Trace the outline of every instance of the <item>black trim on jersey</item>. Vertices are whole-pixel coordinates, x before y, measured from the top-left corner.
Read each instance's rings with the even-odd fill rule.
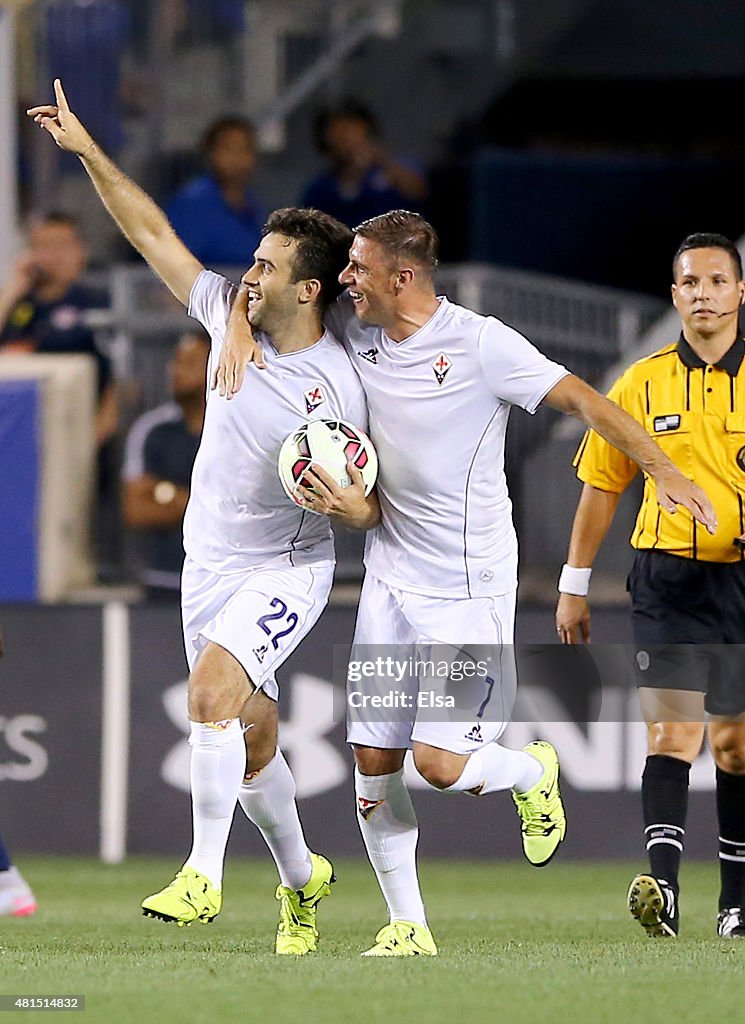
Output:
[[[588,430],[585,434],[582,440],[579,448],[575,458],[575,468],[579,469],[584,452],[587,445],[589,441],[590,431]]]
[[[646,414],[650,416],[650,382],[648,379],[645,383],[645,388],[646,410]]]
[[[690,387],[691,369],[692,368],[688,367],[686,373],[686,410],[690,412]]]
[[[473,597],[470,587],[470,579],[468,563],[467,544],[468,501],[470,478],[474,463],[480,448],[492,424],[499,413],[501,405],[493,414],[475,448],[472,456],[467,475],[465,487],[464,504],[463,550],[464,565],[467,589],[469,598]]]
[[[734,376],[730,376],[730,402],[731,412],[735,412],[736,398],[736,389],[735,387],[736,379]]]
[[[708,364],[700,358],[687,341],[681,331],[677,345],[677,354],[685,366],[689,369],[704,368],[709,365],[725,370],[731,377],[735,377],[739,371],[740,367],[745,356],[745,339],[739,334],[731,346],[715,364]]]
[[[299,525],[295,535],[290,542],[290,551],[288,552],[290,563],[295,568],[295,564],[293,560],[293,555],[296,549],[296,544],[303,527],[305,515],[307,510],[303,508],[301,511],[301,517]]]
[[[657,519],[655,525],[655,538],[653,543],[651,547],[652,549],[656,548],[659,542],[659,529],[661,518],[661,511],[658,504],[658,508]]]
[[[692,517],[692,544],[691,557],[693,560],[697,560],[697,528],[698,524],[696,519]]]
[[[743,499],[742,495],[738,493],[739,523],[740,521],[740,537],[745,531],[745,525],[744,514]],[[742,546],[738,546],[739,550],[740,561],[745,560],[745,550]]]

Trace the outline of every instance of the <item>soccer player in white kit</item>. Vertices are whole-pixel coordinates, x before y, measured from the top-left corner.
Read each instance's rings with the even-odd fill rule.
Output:
[[[317,948],[316,907],[334,880],[331,862],[308,849],[298,817],[294,781],[277,743],[277,669],[314,625],[327,601],[333,577],[334,552],[329,520],[298,507],[283,492],[276,468],[279,449],[286,436],[308,418],[340,418],[367,428],[365,395],[342,345],[322,326],[322,312],[339,291],[337,276],[351,240],[349,229],[318,211],[287,209],[271,214],[251,266],[242,277],[264,368],[246,391],[229,404],[210,395],[184,523],[186,558],[182,579],[183,630],[188,663],[193,833],[192,850],[171,884],[143,901],[144,914],[180,924],[211,921],[221,910],[224,853],[237,801],[265,838],[279,871],[280,923],[275,943],[278,954],[302,955]],[[78,155],[107,208],[123,232],[212,338],[212,361],[217,360],[237,288],[204,268],[180,241],[157,206],[104,155],[69,108],[58,80],[55,105],[29,111],[61,147]],[[375,495],[358,501],[358,527],[369,528],[380,516]],[[352,473],[362,491],[361,474]]]
[[[368,533],[365,557],[366,575],[359,606],[352,657],[387,646],[415,650],[434,644],[467,653],[473,645],[490,645],[511,660],[517,579],[517,545],[504,473],[504,441],[510,406],[517,404],[532,414],[542,402],[583,420],[635,460],[656,481],[658,500],[669,511],[682,504],[711,530],[716,518],[706,495],[680,473],[638,423],[584,382],[542,355],[522,335],[492,317],[484,317],[436,295],[433,276],[437,263],[437,239],[432,227],[417,214],[396,210],[359,225],[341,281],[347,287],[357,318],[346,318],[342,299],[326,319],[344,339],[368,398],[370,432],[381,460],[378,487],[382,516],[380,525]],[[391,918],[365,956],[435,955],[437,951],[426,917],[416,870],[417,821],[403,775],[404,752],[412,747],[417,770],[439,790],[479,795],[511,788],[522,821],[523,851],[536,867],[548,863],[565,834],[566,823],[558,785],[558,759],[549,743],[532,743],[523,751],[508,750],[496,742],[508,718],[476,708],[472,720],[425,720],[412,699],[409,713],[384,722],[372,714],[350,714],[348,737],[355,750],[358,823]],[[354,495],[330,488],[308,473],[314,489],[305,499],[314,510],[337,514]],[[510,665],[484,694],[485,704],[496,704],[508,689]],[[237,304],[230,327],[243,336],[236,346],[251,352]],[[422,682],[413,674],[395,687],[412,698]],[[362,679],[358,687],[380,695],[380,678]],[[232,390],[241,384],[239,360]]]

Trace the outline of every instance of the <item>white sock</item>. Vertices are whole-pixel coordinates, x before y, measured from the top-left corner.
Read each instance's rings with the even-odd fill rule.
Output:
[[[294,780],[288,765],[282,753],[278,748],[273,759],[248,782],[244,781],[240,788],[238,798],[241,807],[246,815],[259,829],[275,861],[282,884],[294,890],[301,889],[309,880],[312,870],[312,863],[299,818],[295,801],[296,789]]]
[[[521,750],[513,750],[492,742],[471,754],[460,777],[443,791],[451,792],[477,791],[477,795],[514,788],[518,792],[525,792],[533,787],[541,778],[544,772],[544,767],[537,759]]]
[[[388,775],[364,776],[355,767],[355,788],[357,804],[357,817],[363,840],[388,908],[391,921],[403,920],[426,925],[426,916],[419,885],[416,863],[416,850],[418,839],[417,821],[409,793],[403,779],[403,770]]]
[[[193,826],[193,846],[185,863],[205,875],[216,889],[222,886],[224,856],[241,782],[245,771],[246,755],[241,722],[236,718],[224,729],[207,724],[192,722],[189,741],[192,748],[191,759],[191,783]]]

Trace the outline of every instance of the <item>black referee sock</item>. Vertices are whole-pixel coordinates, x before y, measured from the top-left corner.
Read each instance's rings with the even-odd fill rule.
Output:
[[[690,766],[688,762],[665,755],[648,755],[642,777],[642,802],[646,843],[652,876],[666,880],[678,891],[678,875],[684,844],[687,810]]]
[[[745,896],[745,775],[735,775],[722,771],[718,766],[716,772],[716,788],[719,829],[719,855],[721,888],[719,902],[719,910],[734,907],[742,907]]]

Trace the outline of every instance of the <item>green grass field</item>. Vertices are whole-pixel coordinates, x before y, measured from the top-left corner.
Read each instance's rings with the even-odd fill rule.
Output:
[[[337,863],[338,883],[319,914],[323,942],[318,954],[289,962],[271,954],[276,917],[273,867],[262,861],[231,861],[227,869],[225,910],[214,923],[181,929],[139,916],[139,900],[166,882],[175,865],[158,859],[134,859],[119,867],[105,867],[92,860],[22,858],[21,868],[35,889],[41,909],[30,919],[0,918],[0,994],[86,994],[86,1012],[73,1020],[104,1022],[218,1022],[414,1024],[522,1024],[595,1024],[638,1021],[673,1024],[738,1018],[745,978],[745,941],[721,942],[714,935],[717,878],[715,865],[688,865],[684,872],[683,935],[677,942],[648,941],[625,910],[625,890],[634,865],[557,864],[538,872],[526,865],[430,861],[421,866],[431,925],[440,946],[440,958],[390,961],[361,960],[358,955],[384,921],[381,900],[367,865],[360,861]],[[7,1019],[50,1020],[50,1013],[10,1011]]]

